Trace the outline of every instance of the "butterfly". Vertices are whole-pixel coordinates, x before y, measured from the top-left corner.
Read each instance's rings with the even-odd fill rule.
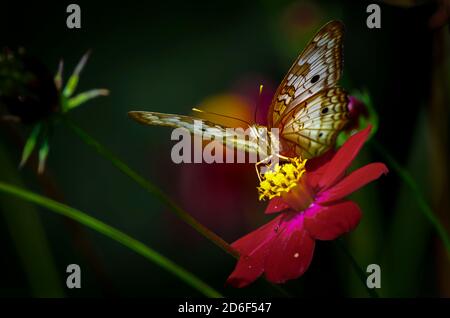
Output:
[[[233,146],[249,152],[256,152],[263,153],[263,161],[273,157],[276,151],[281,158],[300,157],[304,159],[308,159],[321,155],[334,146],[338,134],[349,121],[348,98],[346,92],[336,85],[342,74],[343,64],[343,43],[344,25],[338,21],[331,21],[322,27],[297,58],[278,88],[272,100],[268,113],[267,126],[255,124],[250,125],[250,138],[246,140],[232,138],[227,128],[212,121],[206,121],[196,117],[143,111],[132,111],[128,113],[131,118],[142,124],[174,127],[184,127],[194,134],[202,134],[202,138],[224,140],[225,145]],[[201,131],[193,129],[196,120],[203,122]],[[271,132],[273,128],[277,128],[279,133],[275,137]]]

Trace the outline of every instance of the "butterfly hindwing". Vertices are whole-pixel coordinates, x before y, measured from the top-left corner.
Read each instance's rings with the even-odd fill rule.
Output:
[[[348,122],[348,100],[346,92],[342,89],[338,87],[323,90],[304,101],[288,114],[284,117],[280,125],[282,129],[280,133],[281,140],[286,140],[294,145],[295,155],[308,159],[322,154],[333,146],[340,131]]]
[[[269,127],[277,126],[281,119],[295,107],[316,93],[325,88],[335,86],[341,75],[343,64],[343,53],[342,44],[344,29],[343,23],[336,21],[332,21],[325,25],[315,36],[296,60],[281,83],[276,92],[272,101],[268,117]]]

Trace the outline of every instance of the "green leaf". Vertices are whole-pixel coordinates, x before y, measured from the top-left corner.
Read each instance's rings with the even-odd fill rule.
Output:
[[[38,170],[38,174],[42,174],[44,172],[45,168],[45,166],[49,151],[49,144],[48,139],[49,138],[45,137],[41,146],[39,150],[39,157]]]
[[[32,153],[35,147],[41,128],[41,124],[39,123],[34,126],[34,127],[32,131],[25,144],[22,154],[21,160],[19,166],[21,168],[24,166]]]
[[[73,95],[77,87],[79,81],[79,77],[81,72],[85,66],[89,57],[90,53],[90,51],[88,51],[88,52],[84,54],[75,69],[73,73],[68,80],[68,81],[62,93],[63,97],[68,98]]]
[[[99,220],[94,218],[79,210],[29,191],[0,181],[0,191],[46,208],[55,213],[65,216],[78,222],[116,241],[151,261],[179,278],[187,284],[200,292],[204,295],[209,297],[218,298],[223,297],[220,293],[201,280],[193,274],[188,271],[139,241],[135,239],[115,228]]]
[[[100,96],[105,96],[109,95],[109,90],[105,89],[94,89],[79,94],[74,97],[69,99],[66,106],[64,110],[66,112],[79,106],[90,100]]]
[[[62,96],[65,98],[69,98],[74,92],[75,91],[79,81],[79,76],[74,74],[68,79],[68,81],[63,91]]]

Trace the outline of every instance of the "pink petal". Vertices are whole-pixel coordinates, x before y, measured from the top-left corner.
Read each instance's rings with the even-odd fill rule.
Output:
[[[271,214],[280,212],[289,208],[289,205],[283,201],[281,197],[274,197],[274,198],[270,200],[268,205],[265,211],[266,214]]]
[[[272,242],[270,246],[270,250],[266,258],[265,267],[265,275],[268,280],[275,283],[282,283],[288,280],[296,278],[302,275],[308,268],[312,259],[315,243],[308,233],[303,228],[303,215],[299,213],[291,214],[285,214],[285,216],[280,226],[278,236]]]
[[[319,186],[323,189],[327,188],[331,186],[340,178],[344,175],[346,170],[350,165],[356,156],[359,152],[364,143],[368,137],[372,126],[368,126],[367,128],[357,133],[349,138],[342,146],[328,164],[326,171],[321,178],[319,182]]]
[[[264,271],[264,264],[269,248],[271,242],[277,234],[278,225],[283,215],[279,215],[273,220],[254,231],[246,235],[235,242],[232,245],[241,255],[234,270],[228,278],[226,283],[236,287],[244,287],[256,280]]]
[[[320,202],[322,203],[339,200],[350,194],[354,192],[368,183],[377,179],[383,174],[387,174],[388,168],[382,163],[372,163],[356,170],[342,180],[334,186],[327,190],[321,195]]]
[[[315,205],[305,212],[304,217],[304,229],[310,234],[312,238],[320,240],[333,240],[341,235],[354,229],[359,223],[361,216],[361,212],[357,204],[351,201],[344,201],[328,206]]]

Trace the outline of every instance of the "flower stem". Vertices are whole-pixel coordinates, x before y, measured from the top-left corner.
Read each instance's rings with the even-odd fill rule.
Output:
[[[92,147],[102,156],[113,164],[117,168],[146,190],[157,198],[182,220],[193,228],[199,233],[230,255],[236,259],[239,259],[239,253],[229,244],[216,234],[204,226],[174,202],[162,191],[156,186],[141,176],[115,155],[92,137],[80,127],[68,118],[64,117],[64,121],[70,129],[71,129],[87,144]],[[281,286],[270,284],[275,289],[285,296],[290,296],[288,292],[284,290]]]
[[[436,230],[442,241],[447,251],[447,254],[450,258],[450,240],[447,232],[442,224],[436,216],[429,204],[427,202],[414,179],[408,171],[400,165],[388,151],[379,143],[375,140],[372,140],[372,144],[377,151],[384,157],[388,164],[388,166],[393,168],[404,182],[408,185],[413,192],[416,200],[420,209]]]
[[[344,253],[347,257],[352,265],[357,275],[366,289],[371,298],[379,298],[379,296],[377,292],[373,289],[368,288],[368,287],[366,283],[366,274],[362,269],[361,267],[346,247],[342,239],[338,239],[337,238],[336,243]]]
[[[106,224],[101,221],[94,218],[81,211],[37,194],[0,181],[0,191],[10,194],[24,200],[46,208],[56,213],[72,219],[92,229],[109,237],[141,255],[180,278],[180,279],[206,296],[217,298],[223,297],[220,293],[211,287],[191,273],[139,241],[113,227]]]
[[[138,184],[152,194],[165,205],[181,219],[193,228],[199,233],[215,244],[223,250],[236,258],[240,258],[238,252],[230,246],[227,242],[200,223],[193,217],[174,202],[163,192],[153,184],[141,176],[111,152],[89,135],[77,125],[66,117],[65,118],[65,123],[87,144],[92,147],[102,156],[111,162],[113,165]]]

